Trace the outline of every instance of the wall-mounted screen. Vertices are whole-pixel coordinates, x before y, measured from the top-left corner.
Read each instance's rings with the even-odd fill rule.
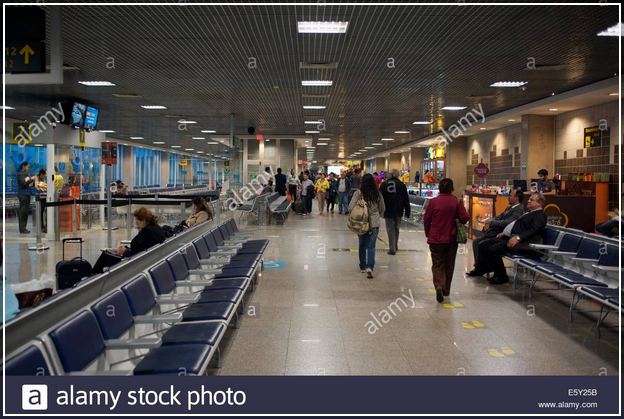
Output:
[[[99,113],[99,109],[91,106],[87,106],[86,108],[84,120],[84,130],[91,131],[95,129],[97,124]]]
[[[78,102],[74,102],[71,114],[70,125],[75,128],[81,128],[83,127],[86,110],[86,105]]]

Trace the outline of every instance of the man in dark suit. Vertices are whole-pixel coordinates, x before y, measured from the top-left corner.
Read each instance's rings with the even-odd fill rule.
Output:
[[[410,203],[407,188],[403,182],[399,178],[399,171],[394,168],[391,172],[391,177],[382,184],[380,190],[384,200],[385,206],[385,213],[380,215],[384,217],[388,236],[389,246],[388,254],[395,255],[398,249],[399,227],[402,216],[410,217]]]
[[[547,217],[544,212],[545,200],[540,193],[532,193],[527,203],[528,212],[506,226],[503,231],[494,238],[483,240],[479,245],[479,264],[475,267],[476,273],[494,272],[494,276],[489,279],[490,283],[496,285],[509,282],[502,258],[507,251],[514,253],[528,253],[533,252],[529,244],[541,243],[543,239],[542,235],[547,223]]]
[[[283,169],[279,168],[277,169],[277,173],[275,176],[275,191],[279,193],[280,196],[286,196],[286,189],[287,179],[286,175],[282,174],[282,170]]]
[[[473,240],[472,243],[475,268],[479,264],[478,259],[478,247],[480,243],[487,239],[495,238],[507,225],[520,217],[526,211],[523,205],[524,195],[520,189],[513,189],[508,198],[509,205],[500,215],[485,221],[484,234],[478,238]],[[480,276],[479,272],[475,269],[472,270],[466,274],[469,276]]]

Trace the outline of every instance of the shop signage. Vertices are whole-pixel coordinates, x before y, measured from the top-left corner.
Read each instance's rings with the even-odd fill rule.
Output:
[[[102,152],[102,165],[113,165],[117,164],[117,142],[101,142]]]
[[[601,130],[599,126],[590,127],[584,128],[584,148],[598,147],[602,146],[602,140],[609,140],[609,128]]]
[[[480,178],[485,178],[489,173],[489,169],[487,165],[482,162],[477,165],[474,169],[474,174]]]
[[[179,165],[182,166],[187,166],[188,163],[187,160],[180,160]]]

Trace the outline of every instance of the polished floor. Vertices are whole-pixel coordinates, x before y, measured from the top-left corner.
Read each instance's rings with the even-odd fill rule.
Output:
[[[359,272],[357,260],[357,237],[346,229],[346,217],[336,213],[319,216],[315,208],[313,216],[304,217],[291,213],[285,225],[249,226],[258,238],[268,238],[271,242],[265,256],[265,269],[258,287],[250,297],[239,329],[230,331],[225,341],[221,369],[213,369],[210,373],[224,375],[603,375],[618,375],[619,365],[617,329],[604,328],[600,340],[594,331],[595,317],[576,315],[572,324],[568,320],[569,293],[536,293],[530,302],[523,288],[513,294],[511,285],[490,286],[484,278],[466,278],[463,273],[473,260],[467,245],[458,255],[451,296],[442,304],[437,304],[431,281],[430,258],[422,227],[402,225],[398,255],[387,255],[386,233],[382,225],[373,280]],[[54,271],[54,265],[60,257],[60,248],[52,242],[50,250],[40,254],[25,250],[34,239],[6,234],[6,278],[11,282],[24,281]],[[105,242],[106,233],[100,229],[80,233],[86,239],[85,256],[94,261]],[[125,239],[126,230],[113,231],[115,240]],[[618,315],[612,313],[607,324],[617,327]],[[590,303],[585,308],[596,309]]]

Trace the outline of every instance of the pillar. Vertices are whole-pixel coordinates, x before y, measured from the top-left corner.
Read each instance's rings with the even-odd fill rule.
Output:
[[[523,115],[522,120],[521,143],[521,153],[522,157],[521,166],[521,179],[526,179],[529,184],[531,178],[537,178],[537,172],[543,168],[549,171],[549,177],[554,176],[555,131],[555,116],[529,115]]]
[[[421,175],[422,180],[422,175],[421,164],[424,158],[425,154],[425,147],[411,147],[410,150],[410,165],[412,181],[413,181],[416,171],[419,171]]]
[[[401,153],[390,153],[388,160],[388,171],[394,170],[395,169],[400,171],[401,169]]]
[[[375,171],[379,172],[387,170],[386,169],[386,158],[384,157],[377,157],[375,160]]]
[[[467,153],[467,137],[459,137],[446,146],[446,176],[453,180],[455,192],[454,193],[456,196],[461,197],[468,181],[466,169]]]

